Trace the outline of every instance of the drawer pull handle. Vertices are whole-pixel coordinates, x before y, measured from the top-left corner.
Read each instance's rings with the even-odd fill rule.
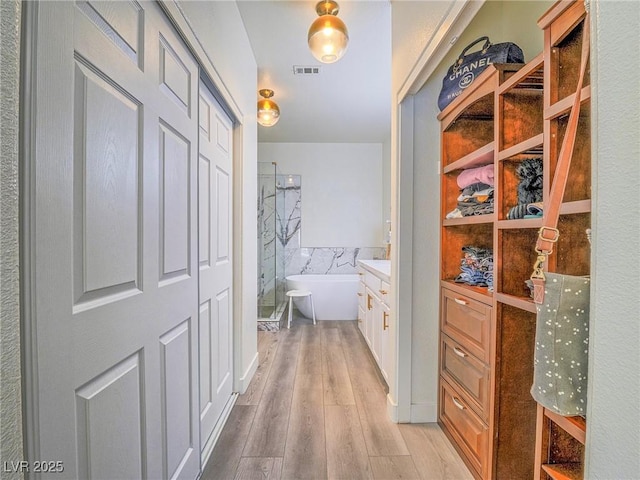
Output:
[[[453,402],[457,408],[458,408],[461,410],[465,410],[466,408],[456,397],[452,397]]]
[[[358,275],[363,276],[364,276],[364,273],[360,272],[358,272]]]
[[[467,305],[468,303],[467,301],[462,299],[456,298],[454,296],[454,301],[458,304],[463,305]]]
[[[367,294],[367,310],[371,310],[372,308],[371,302],[372,298],[371,295]]]
[[[384,290],[379,290],[380,294],[384,295],[388,294],[388,291]]]
[[[357,292],[357,295],[360,297],[364,296],[363,295],[363,293],[359,292]]]
[[[463,358],[467,357],[467,353],[457,347],[454,347],[453,349],[455,354]]]
[[[385,311],[384,313],[383,311],[383,330],[385,330],[389,328],[389,323],[388,325],[387,319],[389,318],[389,314]]]

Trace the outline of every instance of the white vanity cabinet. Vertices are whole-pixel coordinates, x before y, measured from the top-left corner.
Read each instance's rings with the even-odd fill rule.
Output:
[[[389,381],[389,374],[394,371],[396,363],[393,352],[390,319],[390,311],[388,300],[390,285],[389,280],[389,262],[381,260],[359,260],[358,272],[360,277],[358,325],[385,380]]]

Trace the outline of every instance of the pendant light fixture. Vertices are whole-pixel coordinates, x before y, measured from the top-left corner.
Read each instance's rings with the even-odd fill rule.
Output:
[[[270,127],[276,124],[279,120],[280,112],[278,105],[274,101],[269,99],[274,95],[273,90],[267,89],[260,89],[259,93],[263,98],[257,102],[257,120],[259,124],[266,127]]]
[[[308,36],[308,45],[314,57],[323,63],[333,63],[339,60],[343,56],[346,51],[349,39],[347,27],[342,20],[337,17],[339,11],[339,7],[338,3],[332,0],[322,0],[316,4],[316,11],[319,16],[312,24],[309,29]]]

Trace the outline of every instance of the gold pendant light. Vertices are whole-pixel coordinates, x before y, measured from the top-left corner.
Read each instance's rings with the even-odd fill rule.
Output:
[[[316,4],[316,11],[319,16],[312,24],[309,29],[308,36],[308,45],[314,57],[323,63],[333,63],[339,60],[343,56],[346,51],[349,39],[347,27],[342,20],[337,17],[339,10],[339,6],[334,0],[323,0]]]
[[[275,94],[271,89],[262,89],[258,92],[263,98],[257,102],[257,120],[259,124],[266,127],[270,127],[276,124],[279,120],[280,112],[278,105],[274,101],[269,99]]]

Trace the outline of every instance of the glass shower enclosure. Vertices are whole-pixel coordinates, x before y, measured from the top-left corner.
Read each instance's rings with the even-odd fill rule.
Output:
[[[269,322],[279,322],[286,306],[285,295],[286,286],[284,245],[279,238],[278,232],[279,220],[284,210],[284,190],[278,187],[282,184],[284,176],[280,174],[276,163],[258,162],[258,169],[258,303],[258,321]]]

